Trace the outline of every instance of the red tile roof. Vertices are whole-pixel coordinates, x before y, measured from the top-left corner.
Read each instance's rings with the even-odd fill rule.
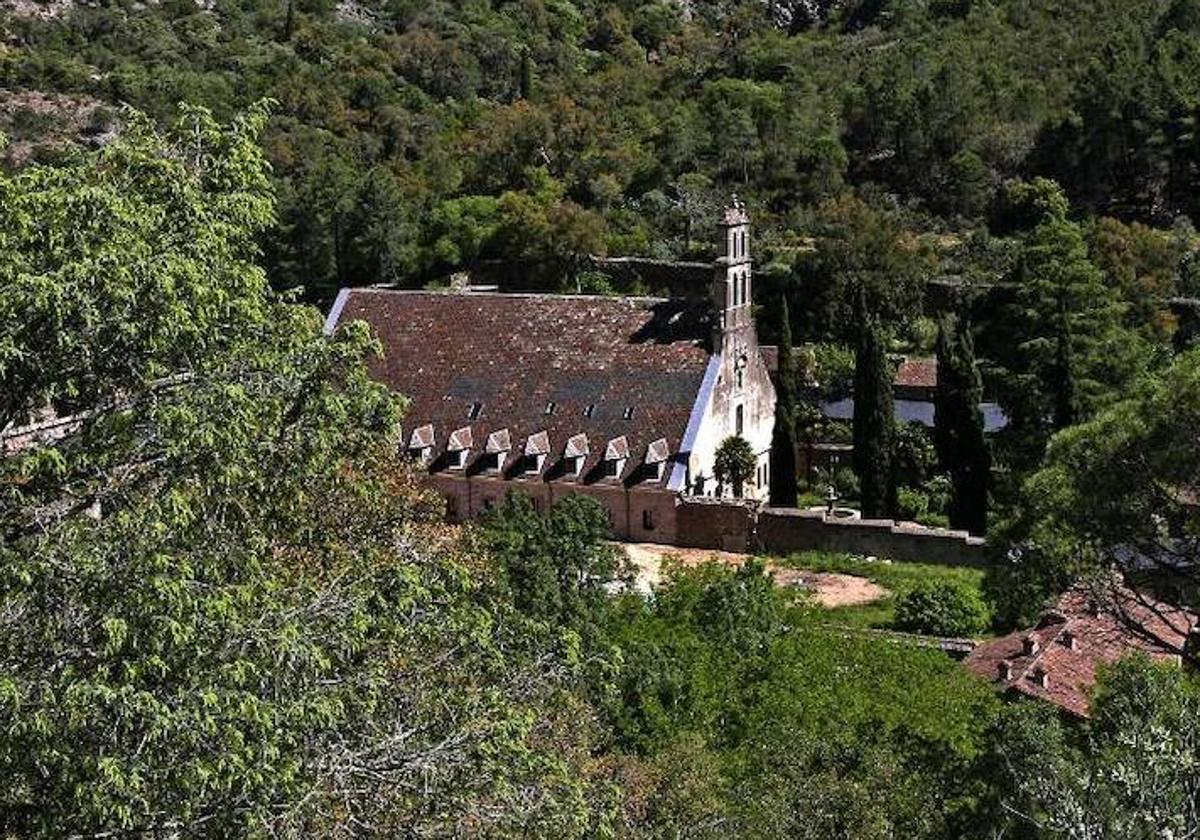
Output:
[[[909,358],[905,357],[899,364],[896,371],[895,384],[902,387],[934,389],[937,385],[937,378],[938,364],[936,358]]]
[[[913,358],[905,357],[898,363],[894,382],[897,387],[916,389],[936,389],[938,364],[936,358]],[[778,347],[770,345],[760,346],[760,353],[770,373],[775,374],[778,369]],[[799,347],[793,352],[799,352]]]
[[[552,478],[563,471],[562,458],[569,439],[584,433],[590,446],[582,476],[595,481],[609,443],[624,436],[630,457],[621,478],[637,479],[648,445],[664,438],[671,453],[678,453],[708,363],[711,325],[707,303],[660,299],[548,295],[412,292],[359,288],[345,293],[330,322],[366,321],[383,345],[383,356],[370,364],[373,376],[411,401],[404,423],[404,432],[431,423],[435,434],[433,465],[437,470],[450,433],[469,425],[476,446],[467,469],[478,468],[485,443],[493,432],[507,429],[512,444],[503,468],[510,475],[526,450],[530,437],[545,432],[550,446],[542,474]],[[482,404],[476,418],[470,410],[475,403]]]
[[[1033,630],[1017,632],[979,645],[966,659],[966,665],[972,672],[1001,685],[1007,690],[1048,701],[1080,717],[1087,717],[1090,693],[1095,684],[1098,669],[1138,650],[1155,659],[1178,662],[1192,629],[1197,625],[1197,616],[1116,583],[1100,585],[1080,583],[1069,589]]]

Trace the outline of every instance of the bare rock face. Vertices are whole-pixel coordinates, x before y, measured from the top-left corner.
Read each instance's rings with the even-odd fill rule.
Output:
[[[29,90],[23,91],[0,90],[0,130],[6,137],[8,142],[2,153],[5,165],[18,168],[35,159],[39,153],[61,149],[73,144],[97,147],[108,143],[120,130],[116,113],[99,100],[85,95],[67,95]]]
[[[760,0],[761,4],[767,8],[777,27],[793,33],[823,25],[834,15],[853,6],[868,4],[871,0],[813,0]],[[695,4],[690,0],[667,0],[667,2],[675,2],[683,11],[685,18],[690,19],[696,15]]]
[[[792,32],[797,32],[825,24],[831,16],[855,4],[855,0],[764,0],[770,7],[777,25]]]
[[[62,16],[75,5],[74,0],[0,0],[0,11],[18,17],[45,19],[50,19]]]

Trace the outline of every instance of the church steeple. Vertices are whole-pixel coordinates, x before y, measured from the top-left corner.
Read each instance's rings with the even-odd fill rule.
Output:
[[[724,209],[718,222],[718,247],[713,290],[713,304],[719,316],[714,338],[715,350],[719,353],[731,338],[737,342],[738,334],[753,326],[752,295],[752,266],[749,248],[750,219],[743,203],[735,194],[729,206]]]

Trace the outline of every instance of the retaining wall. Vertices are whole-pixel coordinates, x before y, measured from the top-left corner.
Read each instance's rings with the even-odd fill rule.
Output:
[[[772,554],[784,554],[809,550],[883,557],[904,561],[961,566],[982,566],[985,562],[985,541],[962,532],[888,520],[826,520],[823,513],[789,508],[760,508],[754,504],[723,502],[705,499],[682,498],[676,516],[677,542],[680,546],[736,551],[760,551]]]
[[[952,565],[984,565],[984,539],[969,536],[966,532],[924,527],[914,523],[898,523],[891,520],[826,520],[821,512],[769,507],[759,515],[757,523],[758,546],[769,553],[784,554],[797,551],[814,550],[891,558],[897,560]]]

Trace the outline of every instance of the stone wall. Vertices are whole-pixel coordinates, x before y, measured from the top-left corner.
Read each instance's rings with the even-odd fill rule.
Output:
[[[685,547],[741,552],[751,549],[755,543],[755,523],[759,506],[755,502],[714,499],[698,497],[681,497],[676,514],[677,530],[676,544]]]
[[[904,561],[952,565],[982,565],[985,561],[983,540],[958,531],[930,528],[911,523],[899,523],[889,520],[826,520],[821,512],[784,508],[760,508],[754,504],[683,497],[676,513],[679,546],[734,551],[756,550],[779,555],[809,550],[883,557]]]
[[[537,480],[506,480],[491,476],[466,476],[459,474],[436,473],[428,476],[427,483],[445,499],[447,519],[452,522],[461,522],[477,517],[502,502],[510,490],[528,495],[539,512],[546,513],[555,502],[572,493],[579,493],[594,499],[606,509],[615,539],[637,542],[675,544],[677,537],[677,521],[678,497],[676,493],[660,488],[627,488],[621,485],[600,483],[585,485],[563,482],[549,482]]]
[[[981,565],[985,562],[984,539],[969,536],[966,532],[929,528],[913,523],[898,523],[891,520],[826,520],[822,512],[783,508],[770,508],[761,512],[757,519],[757,540],[760,547],[769,553],[784,554],[798,551],[815,550],[884,557],[902,561],[923,562],[945,565]]]
[[[662,488],[628,488],[615,484],[576,485],[556,482],[505,480],[484,476],[470,477],[440,473],[429,476],[429,484],[446,499],[447,519],[459,522],[478,516],[501,502],[510,490],[525,493],[544,514],[555,501],[576,492],[595,499],[607,510],[615,539],[735,552],[756,551],[779,555],[811,550],[892,558],[896,560],[947,565],[983,565],[984,541],[961,532],[883,520],[826,520],[821,512],[784,508],[766,508],[753,501],[682,496]]]

